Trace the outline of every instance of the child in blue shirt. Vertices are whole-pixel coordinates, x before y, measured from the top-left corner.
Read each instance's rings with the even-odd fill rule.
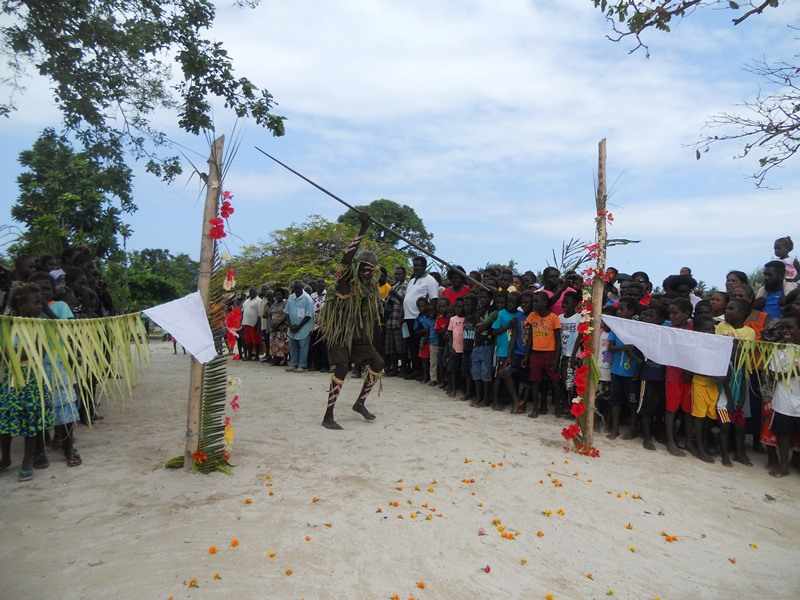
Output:
[[[415,322],[415,334],[419,337],[420,341],[419,352],[418,356],[422,365],[422,372],[420,376],[420,381],[427,384],[430,380],[430,362],[431,338],[438,342],[435,337],[436,335],[435,330],[434,307],[424,298],[419,298],[416,303],[420,313]]]
[[[495,356],[497,372],[493,387],[493,400],[492,409],[501,411],[503,407],[499,400],[499,388],[502,380],[513,402],[512,406],[514,410],[518,409],[519,401],[513,383],[513,376],[512,362],[510,357],[514,343],[512,332],[516,316],[519,295],[515,293],[507,294],[499,294],[495,299],[495,307],[497,311],[497,315],[492,325],[492,330],[495,337]]]
[[[620,423],[623,407],[628,405],[632,412],[631,421],[631,431],[635,431],[636,421],[636,409],[638,404],[639,370],[641,361],[634,346],[624,344],[612,331],[608,336],[609,348],[612,354],[611,371],[611,393],[609,401],[611,408],[611,421],[607,438],[612,440],[619,437]],[[631,319],[638,314],[639,303],[629,298],[621,298],[616,316],[627,319]]]

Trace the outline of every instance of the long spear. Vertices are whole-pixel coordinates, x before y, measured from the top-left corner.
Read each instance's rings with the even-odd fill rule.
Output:
[[[432,259],[450,269],[457,270],[462,273],[465,278],[477,285],[487,290],[491,289],[481,282],[471,277],[461,269],[458,269],[439,257],[423,248],[414,242],[373,218],[368,213],[360,210],[318,184],[273,156],[256,146],[255,149],[289,171],[348,208],[359,214],[365,214],[373,224],[385,230]]]

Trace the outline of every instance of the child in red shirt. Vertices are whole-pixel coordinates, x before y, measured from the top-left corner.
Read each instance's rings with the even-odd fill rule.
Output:
[[[684,456],[683,452],[676,445],[674,435],[675,413],[680,409],[687,420],[691,416],[692,407],[691,384],[692,374],[677,367],[667,366],[665,374],[665,383],[666,406],[665,420],[667,449],[673,456]],[[679,328],[692,330],[693,328],[690,318],[693,311],[691,303],[687,298],[676,298],[669,305],[670,326]]]

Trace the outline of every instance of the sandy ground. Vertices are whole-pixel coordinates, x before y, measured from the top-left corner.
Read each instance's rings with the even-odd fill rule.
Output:
[[[536,420],[472,408],[416,383],[391,379],[370,404],[379,420],[367,424],[348,408],[361,383],[347,381],[338,417],[346,431],[332,433],[319,427],[329,377],[321,374],[299,375],[263,365],[233,363],[231,372],[243,380],[233,474],[204,476],[159,468],[164,460],[181,452],[189,360],[158,343],[133,399],[124,406],[106,407],[106,418],[92,430],[79,431],[83,467],[68,469],[59,456],[29,484],[18,484],[13,472],[0,475],[0,599],[153,598],[388,599],[395,593],[403,600],[498,598],[542,599],[623,598],[800,598],[800,476],[774,480],[762,467],[726,469],[691,459],[673,459],[663,450],[647,452],[634,442],[600,442],[601,458],[591,459],[565,453],[559,433],[564,423],[548,416]],[[512,540],[502,538],[492,520],[519,534]],[[228,548],[233,536],[240,542],[237,549]],[[183,584],[196,577],[197,590]],[[667,543],[661,531],[679,538]]]

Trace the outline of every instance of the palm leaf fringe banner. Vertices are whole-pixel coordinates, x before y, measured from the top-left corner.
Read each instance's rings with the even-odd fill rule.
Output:
[[[130,396],[137,379],[139,366],[149,363],[149,351],[146,331],[139,313],[92,319],[62,320],[0,316],[0,380],[7,381],[11,387],[20,387],[33,380],[38,386],[40,396],[44,402],[44,391],[75,386],[88,415],[97,390],[104,387],[110,397]],[[65,369],[49,369],[46,365],[60,362]]]

